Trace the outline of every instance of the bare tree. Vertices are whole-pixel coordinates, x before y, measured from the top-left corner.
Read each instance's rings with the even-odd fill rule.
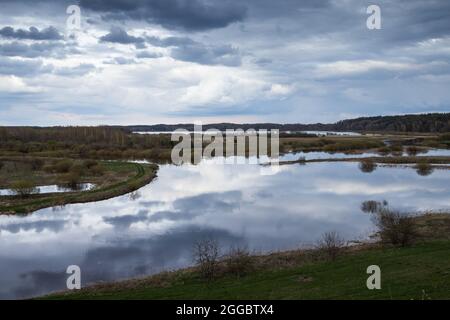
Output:
[[[203,279],[209,281],[213,280],[216,275],[218,267],[219,251],[219,245],[217,240],[213,239],[205,239],[198,241],[194,244],[193,253],[194,260],[199,268],[200,274]]]
[[[381,240],[383,243],[387,243],[404,247],[412,244],[418,235],[416,228],[416,224],[413,216],[409,214],[395,211],[385,208],[373,214],[374,223],[378,227]]]
[[[252,258],[251,257],[247,247],[231,247],[226,257],[226,261],[227,271],[228,272],[237,276],[240,277],[250,272],[253,268]]]
[[[322,251],[327,255],[330,260],[335,261],[338,256],[341,252],[343,248],[345,245],[345,240],[340,236],[338,232],[334,231],[330,231],[332,232],[325,232],[322,236],[322,238],[318,241],[317,248]]]

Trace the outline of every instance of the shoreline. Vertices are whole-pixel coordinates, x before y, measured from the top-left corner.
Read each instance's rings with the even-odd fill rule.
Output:
[[[69,204],[73,204],[86,203],[100,201],[109,199],[124,195],[137,190],[153,181],[157,176],[157,172],[160,166],[153,164],[146,164],[123,162],[116,162],[117,165],[134,167],[135,175],[128,179],[102,188],[85,191],[61,193],[38,194],[29,196],[26,200],[31,200],[21,204],[5,206],[0,204],[0,215],[12,215],[29,214],[41,209],[58,206],[63,206]],[[4,196],[10,199],[16,196]]]
[[[364,242],[344,247],[336,260],[329,260],[320,249],[298,249],[257,254],[248,256],[253,267],[239,277],[228,272],[226,268],[226,258],[219,261],[219,275],[214,279],[207,282],[199,277],[199,270],[197,266],[191,266],[179,269],[161,272],[151,275],[128,279],[90,284],[80,290],[55,292],[32,299],[193,299],[260,299],[274,294],[273,289],[278,288],[282,292],[270,298],[279,299],[314,299],[321,290],[330,295],[321,285],[315,286],[320,277],[328,278],[322,286],[337,285],[338,290],[346,287],[346,283],[330,283],[336,272],[342,271],[345,280],[353,274],[348,274],[348,270],[358,270],[357,279],[365,278],[365,270],[361,266],[382,262],[383,270],[387,264],[392,264],[392,274],[398,276],[402,265],[408,260],[413,261],[407,263],[410,269],[416,269],[420,272],[433,274],[429,269],[423,270],[422,264],[432,258],[440,261],[443,265],[436,264],[432,267],[445,269],[450,266],[450,256],[443,254],[450,250],[450,213],[444,213],[427,213],[416,217],[421,236],[413,246],[402,247],[386,246],[378,242]],[[360,299],[371,293],[365,286],[365,280],[358,291],[359,298],[355,291],[349,297],[347,292],[332,297],[342,299]],[[402,295],[403,299],[419,298],[422,292],[399,286],[398,291],[406,291],[414,296]],[[441,298],[445,298],[446,285],[450,286],[450,282],[441,284]],[[408,285],[414,287],[408,274],[401,279]],[[436,280],[426,279],[428,286],[436,285]],[[379,298],[388,298],[390,293],[384,290]],[[287,276],[289,291],[279,285],[286,282]],[[303,291],[300,295],[296,290]],[[382,292],[372,292],[378,294]]]

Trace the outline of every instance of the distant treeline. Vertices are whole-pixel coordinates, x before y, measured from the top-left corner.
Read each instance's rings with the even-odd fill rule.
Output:
[[[146,135],[130,134],[129,130],[116,127],[101,126],[99,127],[0,127],[0,155],[33,154],[43,156],[66,157],[97,158],[103,159],[140,158],[157,159],[162,157],[167,159],[167,152],[161,152],[162,149],[166,150],[170,150],[174,144],[168,135]]]
[[[241,129],[245,130],[250,129],[278,129],[281,131],[374,131],[397,132],[428,132],[432,133],[437,132],[450,132],[450,113],[430,113],[430,114],[387,116],[365,117],[340,121],[332,124],[324,124],[320,123],[312,124],[286,124],[266,123],[246,124],[220,123],[203,125],[203,130],[214,129],[223,131],[227,129]],[[180,128],[193,131],[195,125],[191,124],[177,124],[173,125],[161,124],[155,125],[138,125],[123,127],[131,131],[158,132],[173,131]]]

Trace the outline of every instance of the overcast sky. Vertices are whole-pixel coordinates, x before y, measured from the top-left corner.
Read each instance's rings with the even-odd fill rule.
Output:
[[[294,123],[331,122],[357,116],[450,111],[450,0],[395,0],[391,1],[331,0],[126,0],[86,0],[76,1],[28,0],[22,1],[0,0],[0,125],[77,125],[173,123],[199,121],[209,122],[271,122]],[[81,7],[81,29],[71,33],[66,26],[68,15],[65,10],[71,3]],[[368,30],[366,9],[371,3],[381,7],[381,30]]]

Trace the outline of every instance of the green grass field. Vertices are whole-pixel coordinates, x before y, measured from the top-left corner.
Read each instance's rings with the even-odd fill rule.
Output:
[[[227,275],[208,283],[201,280],[196,272],[191,269],[162,274],[144,279],[127,281],[90,287],[80,291],[47,296],[46,299],[418,299],[450,299],[450,240],[424,242],[408,248],[367,248],[346,253],[335,261],[323,261],[299,263],[299,266],[273,268],[254,272],[239,278]],[[381,269],[381,290],[368,290],[366,284],[368,276],[366,270],[369,265],[378,265]]]

